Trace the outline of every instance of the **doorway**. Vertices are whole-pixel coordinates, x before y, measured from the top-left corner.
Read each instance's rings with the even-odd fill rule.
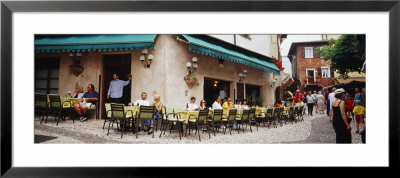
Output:
[[[102,85],[101,104],[101,116],[105,116],[105,113],[104,104],[110,102],[107,98],[107,93],[109,89],[110,83],[113,79],[112,77],[114,73],[118,74],[119,78],[119,80],[124,80],[124,81],[128,80],[128,76],[131,72],[131,54],[106,54],[108,55],[103,55],[103,62]],[[131,101],[131,83],[129,84],[123,88],[123,95],[121,101],[123,104],[128,105]]]
[[[260,106],[262,103],[262,99],[260,94],[261,88],[262,87],[254,85],[246,84],[246,96],[247,104],[253,106]]]
[[[215,101],[218,95],[219,96],[221,97],[221,106],[224,101],[225,101],[227,97],[230,97],[230,82],[216,79],[205,78],[204,81],[204,89],[203,87],[204,94],[203,92],[204,99],[207,103],[207,107],[212,107],[212,105]]]
[[[236,99],[240,101],[241,103],[243,102],[245,97],[244,94],[244,84],[242,83],[237,83],[237,95]],[[236,101],[235,102],[236,104]]]

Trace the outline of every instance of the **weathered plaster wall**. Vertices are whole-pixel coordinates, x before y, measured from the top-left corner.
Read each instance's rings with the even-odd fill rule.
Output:
[[[165,60],[167,69],[166,81],[167,85],[166,87],[167,105],[174,107],[183,109],[185,105],[190,99],[191,96],[196,96],[198,103],[203,97],[204,77],[223,80],[232,82],[230,86],[230,92],[232,99],[234,94],[234,88],[236,88],[236,83],[239,79],[238,74],[242,72],[244,69],[248,69],[247,77],[244,83],[261,86],[261,94],[264,99],[263,105],[272,105],[274,101],[274,94],[273,87],[268,86],[271,77],[271,73],[267,72],[230,61],[225,61],[223,68],[219,67],[217,58],[212,57],[195,53],[188,50],[188,44],[178,41],[171,35],[160,35],[156,45],[156,47],[159,42],[164,44],[163,50],[165,50],[165,58],[170,60]],[[187,73],[186,62],[190,62],[193,57],[197,57],[198,61],[198,68],[196,72],[198,79],[199,86],[196,86],[191,89],[187,86],[183,78]],[[184,95],[186,90],[188,91],[188,96]],[[268,85],[264,84],[268,81]]]
[[[102,75],[103,66],[102,57],[105,54],[131,54],[132,59],[131,64],[132,82],[131,97],[132,102],[140,98],[140,95],[143,91],[148,93],[148,100],[153,101],[153,97],[156,93],[161,95],[161,102],[165,105],[169,107],[184,109],[191,96],[197,97],[197,105],[203,97],[204,77],[223,80],[231,82],[230,89],[230,95],[233,99],[236,84],[239,80],[238,74],[247,68],[248,73],[244,83],[260,86],[263,99],[263,105],[272,105],[274,101],[274,87],[270,87],[269,81],[271,80],[272,74],[267,72],[230,61],[225,61],[223,69],[219,67],[217,58],[199,54],[189,51],[188,44],[177,40],[174,35],[156,35],[154,51],[150,49],[148,53],[153,54],[154,58],[150,67],[145,69],[139,58],[141,54],[141,50],[124,52],[95,52],[83,53],[81,63],[85,69],[83,73],[77,77],[69,72],[68,67],[72,63],[72,59],[68,55],[68,53],[54,53],[40,54],[36,56],[60,56],[59,94],[65,94],[69,91],[73,92],[76,86],[82,86],[86,92],[87,84],[94,84],[96,91],[99,91],[99,75]],[[192,57],[198,57],[198,68],[196,72],[199,86],[195,86],[191,89],[185,84],[184,77],[188,71],[185,63],[191,61]],[[101,91],[101,94],[106,91]]]
[[[86,92],[87,84],[94,84],[96,91],[98,91],[98,87],[101,63],[99,57],[101,60],[101,54],[94,52],[89,53],[84,53],[81,59],[81,63],[84,68],[82,75],[77,76],[71,73],[70,72],[68,67],[72,64],[72,58],[66,53],[41,53],[34,55],[37,57],[60,57],[59,83],[58,90],[58,94],[64,95],[68,93],[68,91],[74,92],[76,87],[77,86],[81,86]]]

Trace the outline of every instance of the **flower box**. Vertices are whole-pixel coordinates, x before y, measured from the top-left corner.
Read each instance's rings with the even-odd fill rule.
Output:
[[[185,79],[186,84],[188,85],[190,89],[197,84],[197,80],[195,79]]]

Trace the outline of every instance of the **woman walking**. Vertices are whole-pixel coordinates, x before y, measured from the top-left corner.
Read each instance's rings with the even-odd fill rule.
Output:
[[[322,114],[324,114],[325,103],[325,99],[324,96],[323,96],[321,91],[319,91],[317,97],[316,96],[317,100],[317,104],[319,109],[319,113]]]
[[[356,93],[354,97],[354,101],[356,100],[360,100],[360,105],[364,107],[365,107],[365,98],[363,94],[360,89],[361,88],[355,88],[355,91]],[[352,105],[355,106],[355,104]]]
[[[336,100],[332,103],[332,109],[330,110],[330,114],[331,118],[333,118],[332,122],[336,135],[336,143],[351,143],[352,141],[351,132],[351,128],[346,116],[345,109],[345,103],[344,99],[345,97],[345,93],[344,89],[340,88],[335,91],[335,96]]]
[[[307,97],[305,98],[307,98],[308,114],[309,115],[313,116],[313,113],[312,115],[314,106],[314,100],[312,96],[311,95],[311,91],[309,91]]]
[[[306,113],[307,107],[308,109],[307,104],[307,93],[305,90],[303,93],[304,99],[303,100],[304,104],[303,115],[307,114]]]

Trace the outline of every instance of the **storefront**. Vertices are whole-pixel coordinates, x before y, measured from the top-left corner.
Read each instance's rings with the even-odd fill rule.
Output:
[[[56,93],[63,95],[70,91],[74,91],[76,86],[81,86],[85,89],[88,84],[95,84],[95,90],[100,93],[100,106],[107,102],[106,95],[113,73],[118,72],[121,80],[126,80],[127,73],[132,75],[131,84],[124,88],[124,102],[128,103],[140,99],[140,94],[145,91],[148,95],[148,100],[152,102],[154,94],[160,95],[162,103],[168,107],[184,109],[191,96],[195,96],[198,102],[204,98],[210,106],[214,101],[217,94],[224,98],[230,97],[234,99],[250,96],[260,96],[263,106],[273,105],[275,98],[275,86],[272,81],[278,77],[280,70],[265,56],[250,56],[251,52],[203,35],[95,35],[55,36],[40,36],[35,39],[35,61],[46,59],[58,59],[59,63],[54,65],[59,70],[52,72],[59,78],[51,76],[47,80],[57,87]],[[77,58],[84,70],[78,76],[69,70]],[[195,82],[192,86],[185,82],[185,78],[190,70],[197,77]],[[245,78],[239,76],[244,70],[248,70]],[[35,87],[37,85],[40,77],[35,75],[36,80]],[[45,92],[41,88],[37,88],[36,92]],[[42,64],[35,66],[36,73]],[[51,91],[55,92],[51,86],[46,92]],[[188,62],[192,63],[188,69]],[[58,85],[53,81],[58,80]]]

